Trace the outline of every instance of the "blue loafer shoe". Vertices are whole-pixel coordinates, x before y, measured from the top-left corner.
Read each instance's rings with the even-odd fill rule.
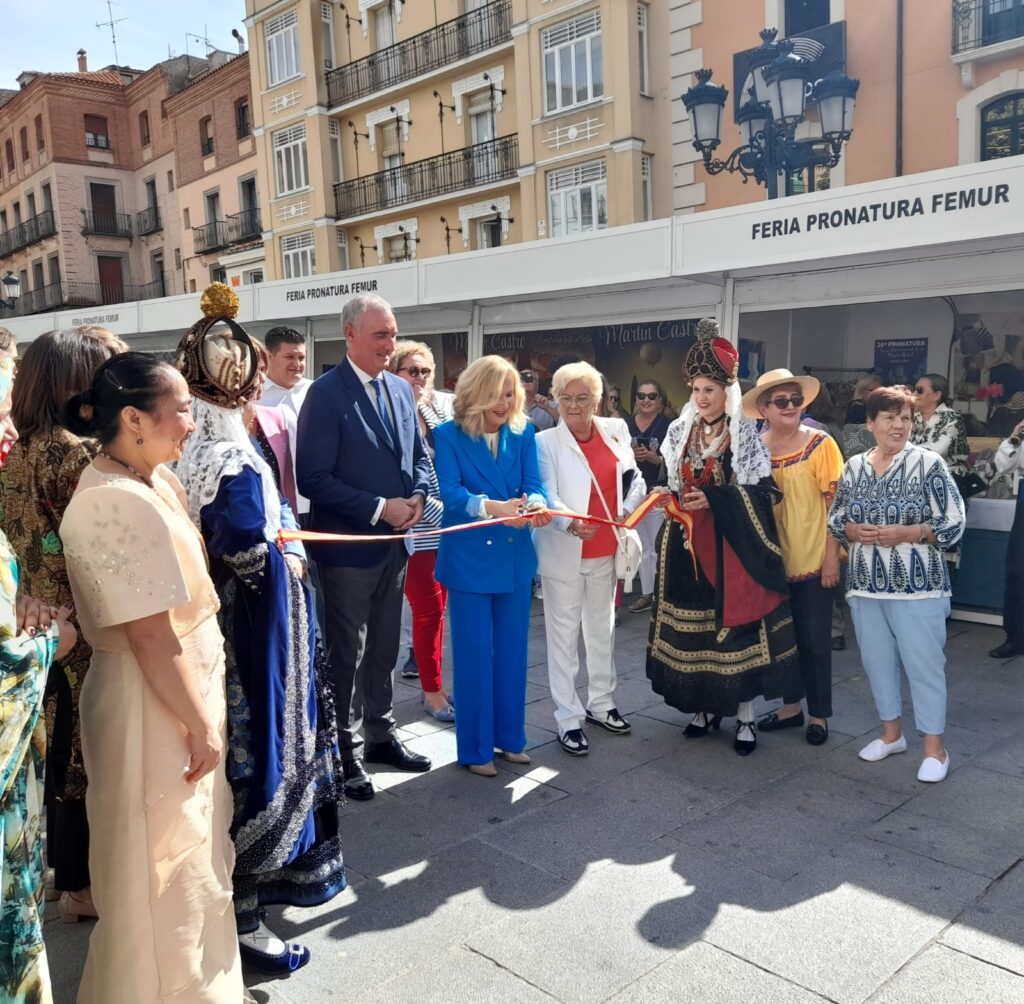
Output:
[[[455,711],[453,705],[449,702],[445,707],[438,709],[433,708],[426,700],[425,695],[422,702],[424,712],[429,716],[440,722],[447,723],[451,723],[455,721]]]
[[[244,964],[265,975],[286,976],[305,966],[311,960],[311,953],[308,948],[296,942],[284,942],[284,951],[278,954],[273,954],[260,950],[254,943],[266,943],[275,936],[261,923],[254,933],[239,935],[239,946],[241,958]]]

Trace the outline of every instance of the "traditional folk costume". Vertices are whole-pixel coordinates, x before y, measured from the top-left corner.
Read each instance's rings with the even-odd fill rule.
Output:
[[[742,418],[740,391],[736,379],[739,358],[733,345],[715,336],[715,321],[705,320],[698,326],[698,339],[685,360],[684,373],[689,384],[702,376],[726,386],[726,411],[717,421],[705,422],[691,400],[670,427],[663,449],[669,486],[675,496],[667,510],[669,517],[658,541],[659,561],[646,670],[655,692],[680,711],[696,713],[685,734],[701,736],[723,716],[737,715],[736,752],[746,756],[756,743],[752,701],[756,696],[779,697],[799,686],[793,625],[788,600],[788,586],[771,505],[779,495],[771,478],[771,460],[753,422]],[[683,494],[696,488],[705,493],[708,509],[682,511]]]
[[[0,1000],[44,1004],[52,1000],[42,932],[43,868],[40,826],[43,792],[43,762],[45,751],[45,726],[41,714],[47,674],[52,666],[60,635],[57,624],[32,636],[17,632],[16,604],[19,581],[18,562],[4,534],[0,531],[0,825],[2,832],[0,859]],[[14,353],[0,351],[0,402],[8,397],[14,377]]]
[[[295,943],[276,953],[267,947],[273,937],[262,922],[267,905],[314,906],[328,901],[346,886],[337,809],[341,800],[336,719],[325,667],[316,639],[310,590],[288,569],[285,554],[305,555],[300,543],[277,546],[278,529],[298,526],[287,502],[278,489],[271,470],[244,428],[243,409],[258,380],[257,355],[248,334],[228,316],[207,316],[188,331],[180,344],[178,364],[190,387],[196,426],[177,468],[187,496],[189,513],[205,539],[218,596],[227,657],[228,735],[227,770],[234,797],[232,832],[237,856],[233,877],[236,920],[245,961],[267,972],[288,972],[308,962],[309,950]]]

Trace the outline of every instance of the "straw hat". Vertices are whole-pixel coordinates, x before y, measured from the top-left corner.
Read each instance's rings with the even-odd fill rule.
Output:
[[[817,378],[807,375],[795,376],[788,369],[780,368],[766,372],[759,377],[754,387],[742,397],[742,407],[745,415],[751,418],[758,419],[762,417],[757,405],[758,400],[762,395],[776,387],[793,384],[799,385],[803,394],[805,407],[815,399],[820,389],[820,382]]]

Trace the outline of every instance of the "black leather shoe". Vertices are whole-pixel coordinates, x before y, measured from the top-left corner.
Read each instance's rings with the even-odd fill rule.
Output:
[[[829,733],[827,722],[824,726],[814,723],[808,725],[805,733],[807,742],[814,746],[818,746],[822,745],[827,741]]]
[[[363,801],[373,799],[375,792],[371,780],[358,759],[349,761],[343,761],[342,766],[345,795],[351,799]]]
[[[844,635],[839,635],[831,638],[831,647],[832,651],[844,651],[846,648],[846,640]]]
[[[411,752],[398,739],[392,739],[385,742],[377,743],[366,743],[364,753],[364,760],[371,763],[382,763],[390,766],[398,770],[410,772],[425,772],[430,770],[431,762],[427,757]]]
[[[990,657],[998,659],[1007,659],[1024,652],[1024,645],[1016,640],[1008,637],[1002,644],[993,649],[988,653]]]
[[[768,732],[791,728],[795,728],[803,726],[805,721],[802,710],[795,715],[781,719],[776,711],[767,715],[758,722],[757,726],[760,731]]]

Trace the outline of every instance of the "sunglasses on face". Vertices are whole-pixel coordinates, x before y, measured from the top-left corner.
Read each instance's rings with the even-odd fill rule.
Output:
[[[804,397],[800,394],[795,394],[790,397],[782,396],[770,399],[769,403],[778,409],[782,410],[788,407],[801,407],[804,402]]]
[[[412,379],[417,379],[421,377],[425,378],[429,378],[433,371],[433,369],[428,367],[414,367],[401,367],[398,372],[407,372]]]
[[[916,386],[914,389],[914,394],[921,395],[929,392],[929,388],[924,387],[920,386]]]
[[[637,392],[636,396],[638,401],[642,401],[646,400],[655,401],[659,399],[660,395],[656,392]]]

